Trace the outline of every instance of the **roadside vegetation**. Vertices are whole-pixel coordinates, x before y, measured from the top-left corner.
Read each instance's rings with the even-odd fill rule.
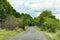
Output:
[[[21,32],[23,32],[23,30],[21,29],[9,30],[4,29],[0,29],[0,40],[4,40],[5,38],[13,36]]]
[[[8,37],[15,35],[21,32],[26,30],[27,29],[29,24],[32,22],[32,18],[29,14],[16,12],[14,8],[11,6],[7,0],[0,0],[0,40],[1,40]]]
[[[34,19],[35,25],[39,27],[39,29],[40,27],[42,31],[55,32],[59,30],[60,30],[60,21],[58,19],[57,20],[55,16],[53,16],[51,11],[46,10],[42,12],[39,16]]]
[[[44,32],[45,34],[49,36],[53,39],[55,40],[59,40],[60,38],[60,20],[56,19],[56,18],[53,14],[52,16],[52,12],[48,10],[42,11],[42,13],[37,17],[36,17],[33,19],[29,14],[25,13],[20,13],[14,10],[14,9],[9,3],[7,0],[0,0],[0,39],[4,39],[4,38],[12,36],[18,33],[23,31],[24,30],[25,31],[28,27],[28,25],[29,27],[31,23],[32,25],[36,26],[36,30],[37,29]]]
[[[40,31],[41,31],[52,38],[54,40],[59,40],[60,38],[60,20],[56,19],[56,18],[53,14],[52,16],[52,12],[48,10],[46,10],[42,12],[39,16],[34,19],[35,25],[37,30],[38,29]]]
[[[45,31],[41,31],[41,28],[39,28],[36,26],[35,25],[35,29],[39,31],[44,33],[45,35],[49,37],[53,40],[60,40],[60,31],[55,32],[57,33]]]

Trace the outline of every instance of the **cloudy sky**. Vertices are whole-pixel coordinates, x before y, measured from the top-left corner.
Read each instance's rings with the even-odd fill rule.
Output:
[[[30,14],[32,17],[36,17],[37,16],[44,10],[50,10],[54,13],[52,14],[56,16],[56,18],[60,19],[60,0],[8,0],[15,10],[21,13],[21,12]]]

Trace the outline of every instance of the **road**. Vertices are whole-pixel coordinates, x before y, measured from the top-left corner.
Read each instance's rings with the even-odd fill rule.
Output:
[[[6,39],[4,40],[50,40],[52,39],[48,37],[43,33],[38,31],[33,27],[29,27],[27,30],[14,36]]]

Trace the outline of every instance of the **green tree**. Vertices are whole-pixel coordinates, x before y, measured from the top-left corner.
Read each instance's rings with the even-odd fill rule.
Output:
[[[20,17],[23,21],[25,27],[26,26],[27,26],[32,22],[33,18],[28,14],[24,14],[22,13]]]
[[[7,21],[12,22],[14,20],[14,18],[17,19],[17,18],[20,18],[20,13],[16,12],[11,5],[9,3],[7,0],[0,0],[0,28],[3,28],[4,27],[4,25],[7,27],[7,24],[4,24],[6,22],[6,23],[9,23]],[[8,20],[9,18],[13,18],[13,20]],[[11,26],[14,24],[14,21],[12,25],[10,25]],[[14,18],[12,16],[14,16]],[[8,18],[8,19],[7,18]],[[6,20],[7,19],[7,20]],[[9,24],[8,24],[9,25]],[[8,27],[9,27],[9,26]]]
[[[36,24],[38,25],[36,26],[38,26],[43,30],[45,30],[51,32],[55,32],[60,29],[60,21],[58,19],[57,20],[53,14],[52,16],[52,12],[47,10],[46,10],[42,12],[39,16],[34,19]],[[36,21],[37,21],[37,22],[36,23]]]

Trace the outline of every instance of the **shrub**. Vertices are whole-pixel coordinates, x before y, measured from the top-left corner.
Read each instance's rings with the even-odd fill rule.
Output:
[[[2,25],[2,28],[10,29],[11,30],[16,28],[20,25],[17,25],[21,22],[20,19],[18,19],[13,16],[8,16],[5,21]]]

